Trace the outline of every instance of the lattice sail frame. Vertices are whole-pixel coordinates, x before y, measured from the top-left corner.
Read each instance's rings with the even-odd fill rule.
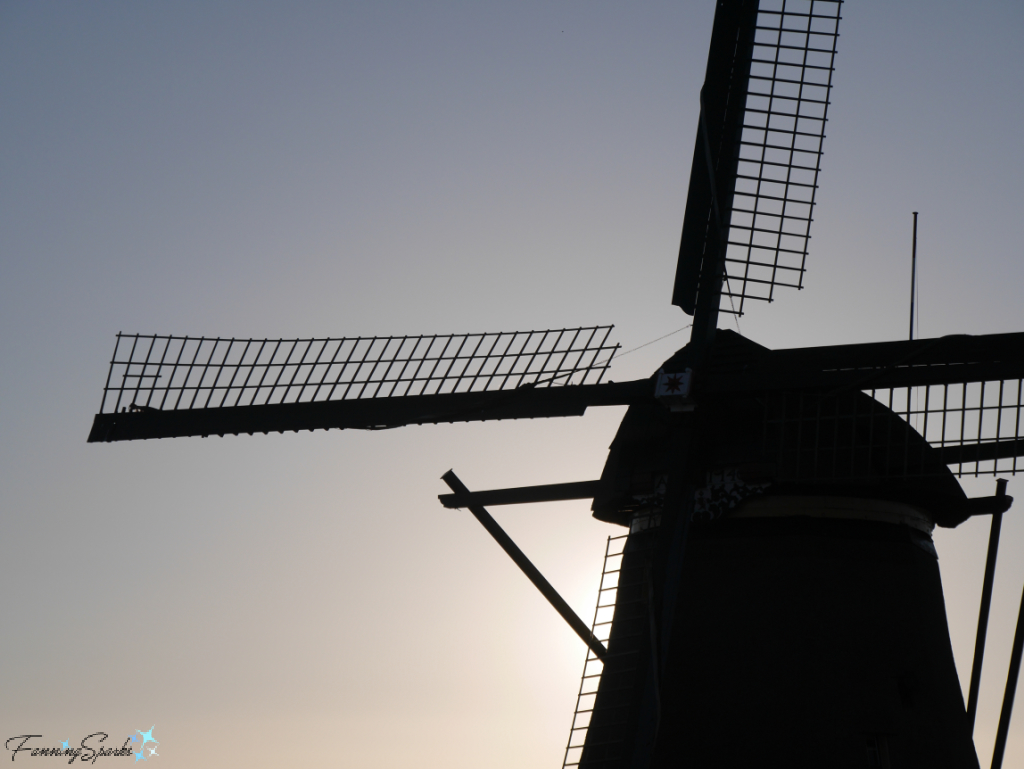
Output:
[[[179,410],[509,390],[528,385],[543,387],[599,383],[619,346],[606,343],[613,325],[537,331],[441,335],[273,340],[125,334],[118,334],[99,413],[149,409]]]
[[[947,466],[957,477],[1008,474],[1024,471],[1024,379],[891,388],[850,392],[845,397],[829,398],[806,392],[778,392],[764,395],[766,417],[763,450],[781,457],[786,479],[808,481],[864,478],[884,466],[889,477],[916,477],[934,475]],[[902,430],[881,418],[890,411],[905,421],[910,430]],[[857,393],[868,396],[870,400],[856,400]],[[939,453],[931,460],[929,446]]]
[[[933,447],[939,449],[947,460],[953,456],[959,456],[959,461],[946,462],[957,476],[1011,474],[1024,469],[1024,460],[1017,455],[1024,452],[1024,437],[1022,433],[1022,396],[1024,392],[1024,379],[1002,381],[961,383],[871,391],[870,395],[904,418]],[[1012,456],[987,456],[997,452],[997,445],[1014,451]]]
[[[772,302],[776,286],[802,288],[830,94],[842,0],[761,0],[757,16],[751,65],[742,125],[735,188],[730,209],[722,214],[728,228],[721,311],[742,314],[747,298]]]

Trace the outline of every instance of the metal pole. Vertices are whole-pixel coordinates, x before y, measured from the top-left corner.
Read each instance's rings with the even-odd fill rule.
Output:
[[[1007,739],[1013,704],[1021,664],[1022,652],[1024,648],[1024,593],[1022,593],[1022,600],[1015,632],[1006,686],[993,754],[992,769],[1001,769],[1002,761]]]
[[[911,282],[909,340],[914,340],[914,320],[915,300],[916,278],[916,260],[918,212],[913,212],[913,229],[912,252],[912,271]]]
[[[468,508],[524,573],[600,660],[607,656],[607,649],[593,634],[590,629],[578,616],[536,568],[487,511],[483,506],[470,504]],[[450,469],[442,478],[455,494],[461,496],[470,494],[469,490]]]
[[[973,735],[976,718],[979,691],[993,583],[1001,525],[1002,513],[995,512],[992,518],[979,615],[975,649],[970,682],[967,710],[970,731]],[[1000,478],[997,482],[997,497],[1004,497],[1007,481]]]

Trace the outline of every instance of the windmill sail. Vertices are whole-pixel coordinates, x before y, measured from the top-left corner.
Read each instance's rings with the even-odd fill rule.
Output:
[[[672,302],[694,316],[701,292],[721,311],[743,314],[746,299],[773,301],[776,286],[801,288],[820,163],[838,33],[840,2],[829,0],[774,0],[718,3],[705,79]]]
[[[1017,379],[1024,375],[1024,333],[981,335],[954,335],[930,339],[772,350],[749,344],[741,348],[726,341],[737,336],[730,331],[721,330],[723,342],[712,353],[701,381],[703,389],[721,394],[796,388],[830,390],[849,388],[857,389],[902,387]]]
[[[95,442],[148,438],[341,428],[372,429],[410,424],[579,415],[590,405],[629,403],[637,385],[601,383],[618,346],[608,344],[611,325],[527,332],[278,340],[118,334],[102,401],[89,440]]]
[[[737,400],[754,398],[762,417],[760,460],[778,462],[777,472],[789,480],[812,481],[861,478],[882,473],[885,477],[944,476],[949,465],[956,475],[1011,473],[1024,468],[1024,434],[1021,429],[1024,406],[1024,334],[960,335],[921,340],[772,351],[741,341],[738,335],[720,329],[720,343],[713,348],[697,393],[712,402],[723,398],[733,409]]]

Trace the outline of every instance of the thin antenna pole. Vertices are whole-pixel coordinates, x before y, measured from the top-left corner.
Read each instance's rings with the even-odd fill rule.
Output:
[[[910,310],[909,339],[914,340],[914,320],[915,302],[916,280],[916,263],[917,241],[918,212],[914,210],[913,215],[912,263]]]

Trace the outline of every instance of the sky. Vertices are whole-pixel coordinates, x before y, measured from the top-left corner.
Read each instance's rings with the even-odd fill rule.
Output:
[[[40,733],[48,745],[108,731],[112,743],[152,726],[167,766],[513,767],[561,765],[585,654],[583,645],[466,511],[445,511],[437,502],[448,468],[477,489],[596,479],[623,409],[595,409],[575,419],[86,445],[117,331],[251,337],[339,336],[498,331],[616,323],[613,339],[629,351],[688,323],[670,298],[713,10],[713,2],[328,3],[202,2],[0,2],[0,627],[0,737]],[[1009,0],[973,2],[851,0],[844,8],[805,289],[752,308],[737,324],[743,335],[772,348],[903,339],[907,332],[911,211],[919,211],[920,336],[1023,331],[1021,246],[1024,5]],[[586,501],[495,509],[495,517],[583,618],[592,616],[606,538],[621,530],[591,519]],[[1004,520],[976,738],[982,766],[988,766],[1024,576],[1024,523],[1015,509]],[[964,689],[969,675],[989,521],[974,520],[936,535],[953,647]],[[686,340],[681,332],[627,355],[611,369],[616,381],[648,376]],[[1005,766],[1024,765],[1024,703],[1012,725]],[[972,497],[994,493],[992,477],[963,481]],[[1024,498],[1024,482],[1014,478],[1008,493]]]

